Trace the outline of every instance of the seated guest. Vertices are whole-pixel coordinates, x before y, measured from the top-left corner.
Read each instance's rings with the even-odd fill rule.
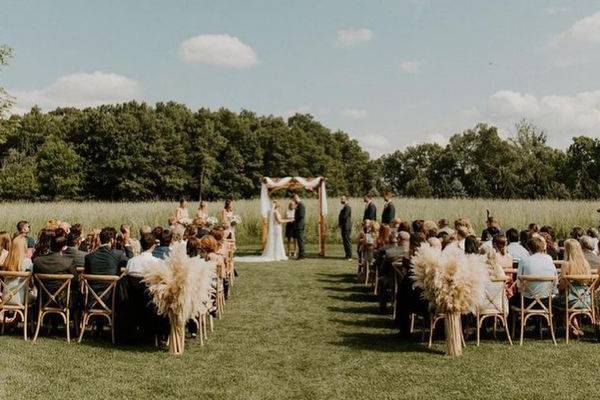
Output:
[[[584,256],[584,252],[580,243],[587,236],[583,236],[579,242],[574,239],[567,239],[564,244],[565,252],[565,263],[562,265],[558,285],[559,294],[556,300],[557,305],[565,307],[565,298],[568,294],[569,307],[572,308],[583,308],[588,307],[591,303],[590,295],[584,282],[571,282],[570,286],[565,277],[569,275],[590,275],[591,272],[590,265]],[[579,327],[577,318],[573,318],[573,334],[577,336],[584,335]],[[568,290],[568,293],[564,292]]]
[[[523,259],[530,255],[528,250],[520,244],[519,239],[519,234],[517,230],[513,228],[506,231],[506,237],[508,244],[506,248],[506,252],[513,258],[513,263],[519,263]]]
[[[51,241],[55,234],[54,230],[42,229],[39,234],[32,256],[32,260],[38,257],[46,255],[50,253],[50,247]]]
[[[193,237],[189,237],[186,244],[186,250],[188,257],[192,258],[196,257],[200,257],[202,256],[201,252],[200,239],[194,236]]]
[[[479,311],[492,310],[496,311],[503,304],[508,305],[507,295],[504,282],[492,282],[491,280],[506,279],[506,275],[501,265],[498,261],[497,252],[494,247],[481,247],[481,253],[485,256],[488,275],[490,279],[485,285],[486,289],[486,294],[478,306]],[[505,312],[508,313],[508,307],[506,307]],[[496,236],[495,239],[501,236]]]
[[[596,254],[600,254],[598,245],[599,241],[598,236],[599,238],[599,234],[597,229],[593,228],[589,228],[586,233],[587,233],[587,236],[591,237],[595,245],[594,247],[594,251]]]
[[[85,256],[88,254],[85,252],[80,250],[81,242],[82,242],[81,231],[79,227],[74,224],[66,238],[67,242],[67,246],[63,252],[64,255],[72,259],[76,268],[85,266]]]
[[[464,243],[464,250],[465,254],[479,254],[479,244],[477,239],[474,235],[470,235],[465,238]]]
[[[525,275],[546,276],[556,276],[557,272],[553,260],[549,255],[545,253],[546,247],[546,243],[544,238],[537,234],[533,234],[529,243],[529,248],[532,250],[533,254],[521,260],[518,267],[517,275],[517,279],[521,276]],[[549,285],[555,286],[553,283],[543,282],[529,282],[526,290],[523,292],[524,298],[533,299],[534,297],[545,298],[550,291]],[[517,280],[517,288],[522,292],[521,282]]]
[[[483,231],[480,239],[484,242],[490,241],[496,236],[503,233],[499,225],[499,221],[494,217],[491,216],[487,218],[486,223],[487,227]]]
[[[389,240],[391,233],[391,229],[388,225],[382,224],[379,229],[375,243],[375,250],[377,250],[389,244],[388,240]]]
[[[31,271],[33,265],[31,260],[27,255],[27,241],[25,237],[18,235],[12,241],[10,245],[10,249],[7,257],[2,267],[2,271],[11,271],[16,272]],[[29,289],[29,285],[24,285],[19,292],[15,293],[13,299],[3,299],[4,302],[8,302],[8,304],[23,304],[25,293]],[[5,283],[13,294],[19,283],[19,280],[6,278]]]
[[[438,235],[441,233],[445,233],[450,236],[454,234],[454,229],[452,229],[449,225],[449,221],[446,219],[440,219],[438,222]]]
[[[157,243],[156,242],[157,246],[160,245],[160,237],[162,236],[163,228],[160,226],[156,226],[151,232],[155,238]]]
[[[218,253],[218,249],[219,245],[216,239],[212,235],[208,235],[200,239],[200,251],[205,260],[214,263],[215,266],[216,278],[213,282],[213,286],[216,290],[218,281],[219,279],[223,284],[224,295],[227,296],[228,288],[228,283],[225,273],[226,264],[224,256]],[[214,315],[217,306],[213,306],[209,312]]]
[[[465,241],[468,236],[471,236],[469,235],[469,231],[466,227],[462,226],[459,226],[456,230],[454,235],[453,236],[453,240],[446,246],[451,248],[453,247],[457,247],[462,250],[465,250]]]
[[[583,254],[585,258],[589,264],[590,268],[594,269],[598,269],[600,266],[600,257],[594,251],[595,243],[593,239],[586,235],[580,237],[579,241],[583,250]],[[565,253],[566,251],[566,244],[565,246]]]
[[[95,275],[120,275],[120,268],[126,266],[127,260],[126,256],[120,252],[113,251],[112,247],[114,240],[113,233],[111,228],[103,228],[99,235],[100,244],[98,248],[85,256],[84,267],[85,265],[85,273]]]
[[[165,259],[169,254],[173,236],[172,231],[167,229],[161,231],[160,237],[158,238],[159,242],[158,246],[153,250],[153,256],[160,259]]]
[[[126,224],[122,224],[120,227],[120,232],[124,240],[125,246],[130,246],[132,251],[131,257],[135,256],[140,254],[141,250],[139,240],[131,237],[131,230],[130,225]]]
[[[426,221],[423,223],[423,227],[422,229],[427,239],[434,237],[436,237],[438,232],[437,224],[435,222],[431,221]]]
[[[30,226],[28,222],[28,221],[23,220],[18,222],[16,227],[17,229],[17,234],[26,238],[27,242],[28,253],[28,257],[32,257],[35,246],[36,241],[33,237],[29,236],[30,232]]]
[[[425,233],[423,229],[423,226],[425,222],[423,219],[416,219],[418,220],[414,220],[411,225],[412,231],[414,233]]]
[[[529,241],[531,234],[529,230],[521,230],[519,234],[519,241],[522,247],[523,247],[530,253],[531,253],[531,249],[527,246],[529,246]]]
[[[154,265],[159,259],[153,255],[153,251],[156,245],[154,236],[150,233],[144,233],[140,239],[141,252],[139,255],[135,256],[128,260],[126,268],[126,275],[140,277],[142,276],[142,271],[147,267]]]
[[[4,231],[0,231],[0,265],[1,267],[4,263],[8,255],[11,243],[11,239],[10,234]]]
[[[441,250],[443,249],[442,241],[439,238],[435,237],[431,237],[427,239],[427,243],[433,248],[435,248]]]
[[[496,257],[497,262],[503,270],[509,269],[513,269],[513,256],[508,252],[507,237],[504,235],[499,235],[494,238],[492,242]]]
[[[395,233],[390,233],[388,240],[388,245],[382,247],[379,251],[375,262],[375,266],[379,272],[378,292],[381,312],[385,313],[389,301],[391,296],[391,290],[394,280],[394,275],[395,271],[393,265],[395,263],[401,263],[404,256],[408,255],[407,254],[405,245],[399,246],[398,243],[399,240],[408,242],[410,236],[404,231],[400,236]]]
[[[576,227],[573,227],[570,233],[570,237],[574,239],[579,240],[583,235],[584,237],[585,233],[584,229],[578,226],[574,226]]]
[[[454,228],[457,232],[460,228],[464,228],[464,230],[467,233],[465,237],[471,235],[475,235],[473,226],[469,220],[465,218],[458,218],[458,219],[454,221]]]
[[[78,285],[75,283],[77,276],[77,272],[73,260],[62,253],[63,249],[66,245],[66,238],[63,236],[52,236],[50,240],[49,252],[45,255],[36,256],[33,260],[33,273],[50,274],[73,274],[74,278],[71,285],[72,293]],[[46,287],[51,291],[56,290],[63,283],[57,282],[47,282]]]
[[[390,229],[391,227],[392,231],[397,233],[399,229],[399,227],[401,223],[402,222],[400,218],[394,218],[390,224]]]
[[[530,223],[528,226],[528,231],[529,235],[536,233],[538,233],[540,229],[539,230],[539,226],[535,223]]]
[[[540,231],[538,234],[543,237],[546,242],[546,253],[551,256],[552,260],[557,260],[558,258],[558,247],[549,233]]]
[[[408,222],[404,221],[402,222],[401,222],[398,228],[398,232],[406,232],[410,234],[411,230],[411,226]]]

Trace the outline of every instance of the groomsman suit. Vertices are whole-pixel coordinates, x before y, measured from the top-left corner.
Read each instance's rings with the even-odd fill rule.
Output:
[[[392,202],[390,201],[386,201],[388,202],[384,202],[384,205],[382,213],[381,222],[383,224],[388,224],[388,225],[394,220],[395,216],[395,208]]]
[[[366,205],[365,210],[363,216],[363,221],[366,220],[376,221],[376,213],[377,213],[375,204],[371,201]]]
[[[344,203],[341,209],[339,214],[338,223],[341,233],[345,255],[345,258],[350,259],[352,258],[351,241],[351,232],[352,228],[351,215],[351,208],[348,203]]]
[[[300,201],[298,201],[295,211],[294,218],[294,225],[296,236],[297,243],[298,247],[298,259],[304,259],[305,257],[304,239],[305,219],[305,208],[304,204]]]

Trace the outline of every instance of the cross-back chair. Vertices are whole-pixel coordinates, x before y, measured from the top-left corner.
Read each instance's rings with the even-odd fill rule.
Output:
[[[38,313],[36,330],[33,339],[34,343],[37,339],[44,317],[51,314],[58,315],[63,319],[65,326],[67,342],[70,342],[70,312],[71,290],[71,282],[75,276],[71,274],[33,274],[38,290]],[[58,287],[54,289],[48,287],[48,283],[57,283]]]
[[[520,307],[514,306],[510,308],[515,312],[514,317],[518,317],[520,322],[520,339],[519,344],[523,345],[524,332],[527,320],[532,316],[536,316],[541,319],[545,319],[548,324],[553,342],[556,346],[556,340],[554,331],[552,307],[552,299],[558,278],[557,276],[520,275],[517,278],[520,283],[519,289],[520,303]],[[534,293],[529,289],[534,282],[542,285],[539,293]],[[513,317],[513,336],[516,321]],[[526,297],[530,302],[526,305]],[[540,327],[540,335],[542,334],[541,325]],[[547,305],[543,303],[547,300]]]
[[[28,323],[28,302],[29,286],[32,274],[28,271],[0,271],[0,311],[2,314],[2,328],[1,333],[4,334],[7,312],[13,312],[16,318],[18,315],[21,319],[23,324],[23,332],[24,340],[28,339],[27,331]]]
[[[480,346],[480,332],[484,321],[488,318],[492,317],[494,321],[494,335],[496,328],[496,324],[498,320],[501,322],[505,330],[509,342],[511,346],[513,345],[508,326],[507,317],[509,309],[506,294],[506,283],[509,278],[492,278],[490,284],[486,285],[484,292],[485,299],[483,304],[477,307],[476,313],[477,331],[477,346]]]
[[[592,274],[588,275],[566,275],[561,278],[567,283],[564,292],[565,332],[565,340],[568,345],[571,328],[575,328],[574,321],[577,316],[587,316],[593,325],[596,321],[594,302],[594,293],[598,278],[598,274]]]
[[[120,277],[115,275],[97,275],[81,274],[80,281],[83,288],[83,312],[78,342],[81,342],[87,326],[92,317],[97,317],[106,318],[110,324],[111,332],[111,340],[114,345],[115,341],[115,308],[116,290]],[[94,283],[100,284],[104,283],[106,285],[100,285],[94,288]]]
[[[230,290],[234,286],[235,272],[235,266],[234,261],[236,248],[236,244],[234,239],[226,239],[227,246],[227,250],[226,259]]]

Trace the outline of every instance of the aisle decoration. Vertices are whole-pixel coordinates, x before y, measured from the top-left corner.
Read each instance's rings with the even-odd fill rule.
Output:
[[[169,257],[164,261],[159,261],[143,270],[143,280],[147,285],[150,294],[159,314],[168,317],[170,324],[170,333],[168,341],[169,353],[178,355],[183,353],[185,345],[185,325],[188,320],[207,313],[211,303],[214,289],[211,283],[216,276],[216,268],[214,264],[199,257],[191,258],[187,256],[185,244],[181,243],[175,245],[171,250]]]
[[[457,248],[450,248],[444,251],[423,244],[417,251],[413,260],[413,272],[414,286],[423,290],[422,297],[428,301],[434,312],[445,314],[446,353],[451,356],[462,356],[462,339],[461,314],[475,312],[477,305],[482,303],[485,297],[485,285],[489,280],[486,264],[483,257],[478,255],[467,255],[461,250]]]

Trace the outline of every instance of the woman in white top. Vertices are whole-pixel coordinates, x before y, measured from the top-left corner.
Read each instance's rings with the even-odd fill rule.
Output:
[[[8,255],[10,247],[11,241],[10,234],[4,231],[0,231],[0,266],[4,264]]]
[[[25,237],[21,236],[17,236],[12,241],[8,255],[2,269],[5,271],[31,271],[33,266],[31,259],[27,257],[27,241]],[[28,285],[24,285],[20,291],[16,293],[13,299],[8,301],[11,304],[22,304],[25,295],[25,291],[29,289]],[[7,285],[13,292],[19,284],[19,279],[15,278],[16,279],[7,280]]]
[[[209,215],[208,212],[208,203],[204,201],[200,201],[198,209],[196,213],[196,218],[200,218],[204,221],[206,221]]]

